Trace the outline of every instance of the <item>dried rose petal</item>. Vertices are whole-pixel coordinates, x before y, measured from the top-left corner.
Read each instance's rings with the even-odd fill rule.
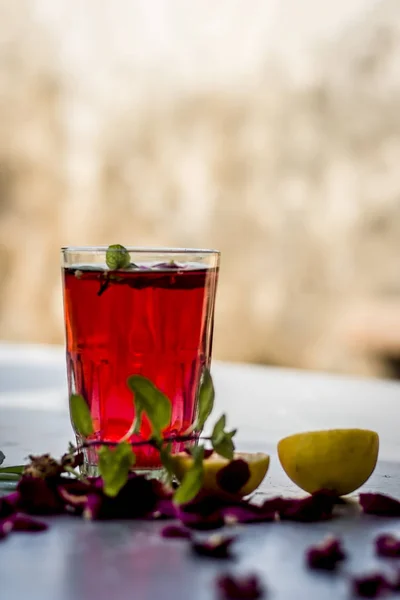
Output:
[[[64,505],[57,493],[55,485],[48,480],[39,477],[23,476],[19,482],[17,489],[20,495],[20,500],[19,505],[21,509],[29,514],[56,514],[64,511]]]
[[[330,494],[326,494],[322,491],[311,496],[300,499],[282,499],[282,506],[279,511],[279,515],[282,520],[290,520],[304,522],[316,522],[330,519],[335,505],[335,497]]]
[[[177,518],[178,514],[178,510],[176,506],[171,499],[158,499],[153,511],[146,516],[148,516],[153,519],[172,519]]]
[[[264,595],[264,590],[257,575],[235,576],[227,574],[219,577],[216,581],[217,589],[218,589],[221,600],[256,600],[261,599]]]
[[[127,482],[120,491],[116,497],[109,497],[103,494],[100,490],[92,492],[87,495],[87,501],[84,509],[84,513],[87,518],[94,519],[132,519],[144,517],[153,513],[156,509],[160,494],[164,493],[160,482],[153,479],[148,479],[143,475],[131,474]]]
[[[396,592],[400,591],[400,569],[397,569],[387,581],[387,583],[391,591]]]
[[[186,528],[182,526],[178,525],[169,525],[164,527],[161,531],[161,536],[167,538],[171,538],[190,539],[192,536],[191,532]]]
[[[247,462],[242,459],[236,459],[229,462],[226,466],[219,470],[216,476],[217,483],[222,490],[231,494],[235,494],[246,484],[250,477],[250,470]]]
[[[374,541],[377,555],[384,557],[400,557],[400,539],[390,534],[382,534],[377,537]]]
[[[28,532],[40,532],[48,529],[47,524],[41,521],[36,520],[26,515],[20,514],[16,514],[13,518],[13,528],[12,526],[13,531]]]
[[[377,598],[385,595],[388,589],[390,589],[390,585],[384,576],[379,573],[376,573],[365,576],[352,578],[352,590],[354,595],[366,598]]]
[[[209,530],[223,527],[225,523],[221,509],[226,503],[218,496],[207,494],[199,494],[195,499],[177,508],[177,515],[184,525],[194,529],[203,530]]]
[[[359,501],[364,513],[382,516],[400,516],[400,502],[394,498],[383,494],[376,493],[361,493],[359,497]]]
[[[230,549],[235,538],[216,534],[210,537],[205,541],[200,541],[192,540],[192,550],[198,555],[222,559],[231,557]]]
[[[63,469],[62,465],[54,459],[48,453],[46,454],[37,456],[29,455],[30,463],[25,466],[23,473],[24,476],[36,478],[40,478],[44,479],[58,477],[62,473]]]
[[[0,498],[0,518],[5,518],[9,516],[15,512],[18,504],[20,500],[20,496],[19,492],[13,492],[6,496]]]
[[[337,567],[337,563],[346,558],[346,555],[342,548],[340,540],[333,537],[329,537],[319,544],[309,548],[306,553],[306,558],[308,566],[313,569],[333,570]]]
[[[270,522],[275,520],[276,516],[276,511],[265,510],[263,506],[260,506],[245,502],[229,505],[221,510],[225,523],[230,525],[238,523],[251,523]]]
[[[0,520],[0,540],[5,538],[12,530],[13,526],[13,518],[14,517],[10,516]]]
[[[225,525],[225,521],[223,516],[220,510],[215,511],[215,512],[205,516],[199,513],[187,512],[179,509],[178,517],[184,525],[193,529],[206,531],[208,530],[219,529]]]

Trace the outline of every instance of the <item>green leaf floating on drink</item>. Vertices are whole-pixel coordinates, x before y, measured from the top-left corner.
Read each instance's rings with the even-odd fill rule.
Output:
[[[110,270],[114,270],[123,269],[129,267],[130,263],[130,255],[128,250],[123,246],[119,244],[114,244],[109,246],[106,252],[106,262],[107,266]]]
[[[81,394],[72,394],[70,397],[70,410],[71,418],[75,431],[83,437],[87,437],[93,434],[94,430],[89,406]]]

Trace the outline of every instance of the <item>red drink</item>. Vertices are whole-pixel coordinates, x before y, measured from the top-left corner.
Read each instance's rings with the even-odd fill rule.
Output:
[[[110,271],[95,267],[64,267],[64,298],[66,325],[68,378],[70,392],[82,394],[89,404],[96,434],[92,437],[104,440],[118,441],[127,433],[134,417],[133,396],[126,383],[129,375],[138,374],[146,376],[171,399],[172,407],[172,420],[166,436],[181,435],[194,422],[198,387],[203,367],[209,365],[211,356],[214,302],[218,271],[217,265],[210,267],[204,265],[165,263],[161,265],[145,266],[125,271]],[[135,448],[137,468],[155,468],[160,466],[158,452],[149,446]],[[148,420],[143,418],[140,434],[131,440],[147,439],[151,434]],[[95,457],[87,457],[90,463],[95,462]],[[180,450],[180,444],[176,443],[174,450]]]

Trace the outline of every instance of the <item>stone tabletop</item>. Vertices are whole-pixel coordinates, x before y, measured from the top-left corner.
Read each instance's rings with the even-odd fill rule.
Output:
[[[234,529],[238,534],[233,562],[194,558],[185,542],[164,540],[159,537],[160,524],[152,522],[85,522],[71,518],[47,519],[51,526],[48,532],[35,535],[15,534],[0,544],[0,600],[131,600],[189,600],[215,599],[214,580],[216,574],[227,571],[259,573],[268,586],[270,599],[285,600],[308,598],[317,600],[349,598],[346,578],[311,574],[304,568],[303,556],[305,548],[328,533],[336,533],[342,537],[351,557],[346,563],[346,572],[360,572],[381,565],[373,556],[370,542],[378,531],[395,531],[400,534],[400,520],[355,517],[308,525],[289,523],[262,524]],[[230,425],[239,428],[237,445],[240,449],[271,452],[271,469],[261,489],[264,494],[298,493],[280,468],[273,448],[280,437],[301,430],[341,426],[371,427],[379,432],[381,440],[380,464],[365,489],[385,492],[400,497],[400,474],[398,422],[400,386],[392,382],[346,378],[244,365],[216,363],[213,368],[217,395],[216,413],[227,411]],[[72,436],[66,405],[66,389],[63,350],[58,348],[25,347],[0,344],[0,447],[6,455],[5,465],[19,463],[30,453],[49,451],[61,455]]]

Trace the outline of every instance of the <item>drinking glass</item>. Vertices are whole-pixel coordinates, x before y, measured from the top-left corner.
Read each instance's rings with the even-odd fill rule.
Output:
[[[133,392],[127,387],[127,377],[137,374],[147,377],[170,399],[172,407],[171,421],[163,435],[170,437],[182,435],[195,421],[197,409],[198,391],[204,369],[210,366],[212,348],[215,300],[219,267],[219,252],[213,250],[128,248],[130,264],[123,269],[111,270],[106,265],[106,247],[62,247],[62,268],[66,338],[66,350],[69,394],[82,394],[90,409],[94,430],[89,439],[118,442],[127,434],[134,418]],[[145,470],[161,468],[158,450],[148,445],[135,447],[136,460],[135,468]],[[95,447],[85,448],[83,471],[89,474],[96,473],[97,453]],[[130,441],[147,440],[151,434],[150,423],[143,417],[139,434],[130,436]],[[182,451],[182,443],[173,441],[172,452]],[[75,428],[77,443],[81,444],[86,441]]]

